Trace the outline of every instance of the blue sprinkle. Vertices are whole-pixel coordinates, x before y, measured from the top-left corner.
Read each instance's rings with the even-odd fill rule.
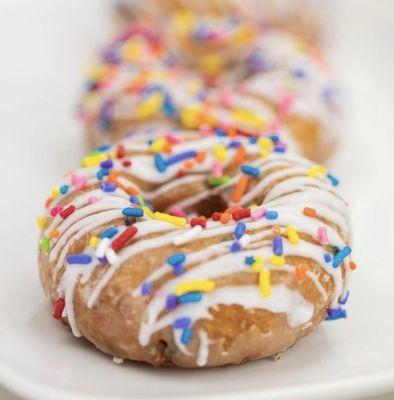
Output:
[[[339,302],[341,305],[345,305],[346,304],[349,297],[350,292],[348,289],[345,295],[342,299],[339,300]]]
[[[149,139],[147,142],[148,145],[151,146],[153,142],[153,139]]]
[[[177,264],[182,264],[185,260],[186,257],[184,253],[176,253],[168,257],[167,261],[171,266],[175,266]]]
[[[234,253],[240,251],[241,247],[240,243],[238,241],[234,241],[231,246],[230,249],[231,252]]]
[[[274,220],[278,218],[278,212],[276,211],[266,211],[265,216],[266,219],[270,220]]]
[[[140,208],[127,207],[122,210],[122,214],[128,217],[141,217],[144,215],[144,211]]]
[[[176,319],[173,323],[173,328],[175,329],[179,329],[187,328],[191,323],[191,318],[187,317],[183,317]]]
[[[245,264],[249,266],[250,266],[254,264],[256,260],[255,261],[255,257],[251,256],[247,256],[246,258],[245,256]]]
[[[245,174],[247,175],[256,177],[259,176],[260,172],[260,170],[256,167],[244,164],[244,165],[241,166],[241,171]]]
[[[182,343],[186,345],[190,342],[192,334],[192,330],[189,328],[185,328],[182,333],[181,340]]]
[[[96,174],[96,176],[98,180],[102,180],[104,177],[104,175],[103,170],[100,169]]]
[[[107,264],[108,262],[107,258],[105,257],[107,256],[102,256],[104,257],[99,257],[98,260],[101,264]]]
[[[334,176],[331,174],[327,174],[327,178],[331,181],[332,185],[335,186],[339,185],[340,181]]]
[[[269,135],[271,136],[267,136],[275,143],[276,143],[280,141],[280,139],[279,135]]]
[[[100,239],[108,238],[110,239],[117,234],[118,230],[118,229],[114,227],[110,227],[104,231],[100,236]]]
[[[170,295],[168,295],[166,299],[166,308],[169,310],[174,310],[177,304],[177,296],[172,294]]]
[[[90,255],[81,253],[79,254],[75,254],[67,256],[66,259],[68,264],[88,264],[92,261],[92,257]]]
[[[237,222],[235,230],[234,235],[236,239],[240,239],[243,235],[246,229],[246,226],[244,222]]]
[[[347,316],[346,310],[339,308],[337,309],[329,309],[328,311],[328,315],[325,320],[328,321],[335,320],[343,318],[346,318]]]
[[[346,246],[338,252],[336,254],[333,259],[333,264],[332,264],[334,268],[338,268],[344,259],[345,258],[351,253],[351,248],[347,246]]]
[[[116,190],[117,186],[115,184],[107,182],[106,182],[101,185],[101,189],[105,192],[114,192]]]
[[[237,140],[234,140],[230,142],[228,146],[230,148],[239,148],[242,144],[241,142]]]
[[[163,171],[164,173],[167,167],[167,166],[162,155],[157,153],[156,155],[155,153],[154,159],[155,165],[158,171],[162,173]]]
[[[278,236],[275,236],[273,240],[273,251],[275,255],[281,256],[283,253],[283,245],[282,238]]]
[[[226,133],[224,129],[220,128],[219,128],[215,130],[215,134],[218,136],[222,137],[226,136]]]
[[[184,273],[184,269],[182,264],[180,263],[173,265],[173,270],[176,276],[179,276],[183,274]]]
[[[331,257],[327,252],[326,254],[325,252],[324,257],[325,262],[329,263],[331,261]]]
[[[285,153],[286,151],[286,147],[284,146],[280,146],[278,145],[274,147],[274,152],[279,153]]]
[[[107,160],[103,161],[100,164],[100,166],[103,168],[109,169],[113,167],[113,161],[110,159]]]
[[[191,151],[186,151],[182,153],[180,153],[168,158],[164,161],[167,166],[183,161],[190,158],[195,158],[197,154],[197,152],[193,150],[189,150]]]
[[[99,151],[101,152],[104,152],[110,149],[111,149],[111,145],[107,144],[100,146],[95,149]]]
[[[141,291],[142,295],[149,295],[151,291],[152,287],[152,284],[150,283],[144,283],[142,286]]]
[[[177,111],[173,101],[172,101],[171,97],[167,94],[166,93],[162,109],[167,116],[171,118],[177,116]]]
[[[252,137],[249,139],[249,143],[252,144],[256,144],[257,142],[257,138],[256,137]]]
[[[138,204],[139,206],[140,202],[139,198],[135,195],[131,195],[129,199],[130,203],[137,204]]]
[[[202,297],[202,294],[199,292],[191,292],[187,293],[178,297],[178,301],[180,304],[193,303],[201,301]]]
[[[146,200],[144,205],[149,208],[152,212],[154,212],[154,208],[152,204],[149,202],[147,201]]]
[[[68,192],[69,188],[69,186],[67,185],[62,185],[59,190],[60,190],[60,193],[64,195],[65,194]]]

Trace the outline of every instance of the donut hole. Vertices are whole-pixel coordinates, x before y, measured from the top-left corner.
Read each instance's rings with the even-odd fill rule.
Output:
[[[228,204],[225,198],[220,194],[213,194],[198,203],[194,206],[192,211],[197,214],[202,216],[209,217],[215,212],[224,212],[228,208]]]

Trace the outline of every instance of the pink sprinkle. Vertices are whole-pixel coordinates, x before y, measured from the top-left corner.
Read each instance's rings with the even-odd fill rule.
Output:
[[[183,143],[184,141],[184,139],[180,136],[169,133],[165,135],[165,139],[170,143],[173,144]]]
[[[318,239],[320,243],[320,244],[325,245],[329,244],[328,243],[328,239],[326,227],[322,226],[318,228]]]
[[[99,199],[95,196],[91,196],[88,198],[88,202],[91,204],[92,204],[96,203]]]
[[[182,217],[186,217],[186,213],[179,207],[173,206],[169,211],[170,214],[174,216]]]
[[[60,205],[56,205],[58,206],[54,206],[50,211],[50,214],[54,217],[59,213],[62,211],[63,207]]]
[[[163,291],[159,289],[154,292],[154,296],[158,297],[163,295]]]
[[[223,167],[221,163],[217,162],[216,161],[213,165],[212,169],[212,173],[213,177],[218,178],[222,177],[223,173]]]
[[[87,177],[79,176],[73,173],[71,178],[74,186],[77,190],[80,190],[86,187],[88,181]]]
[[[279,111],[280,115],[284,116],[289,114],[290,110],[294,103],[294,95],[291,94],[287,92],[284,92],[281,97],[281,98],[279,106]]]
[[[229,108],[233,107],[233,101],[231,92],[228,88],[224,87],[219,90],[219,96],[224,105],[224,106]]]
[[[257,220],[261,218],[265,215],[266,209],[260,207],[253,210],[252,209],[251,216],[252,220]]]
[[[207,125],[201,125],[200,128],[200,133],[204,136],[211,136],[213,132],[211,128]]]

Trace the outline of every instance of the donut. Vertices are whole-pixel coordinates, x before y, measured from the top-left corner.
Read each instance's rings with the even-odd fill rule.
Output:
[[[45,213],[36,219],[41,231],[39,260],[41,281],[46,295],[53,307],[53,317],[68,325],[75,336],[84,337],[102,351],[119,359],[140,361],[153,365],[192,368],[237,364],[265,357],[276,357],[314,329],[324,319],[332,320],[346,317],[345,303],[348,297],[348,280],[355,265],[350,259],[348,205],[337,192],[338,180],[323,167],[288,151],[278,135],[260,137],[232,136],[221,130],[215,132],[170,130],[166,129],[153,140],[140,136],[126,138],[116,144],[100,146],[82,158],[81,168],[68,173],[52,191],[45,205]]]
[[[173,128],[198,129],[203,126],[213,129],[219,128],[245,132],[252,136],[266,134],[280,127],[288,145],[308,158],[320,162],[327,160],[336,146],[337,138],[336,134],[340,111],[337,88],[333,81],[330,71],[316,47],[282,31],[264,28],[256,30],[256,26],[237,21],[230,17],[216,17],[198,18],[192,14],[193,24],[184,24],[189,27],[184,35],[178,30],[162,27],[162,37],[152,28],[131,25],[106,48],[89,76],[79,110],[79,116],[86,128],[88,140],[94,146],[106,143],[112,143],[136,132],[148,131],[166,126]],[[200,71],[201,60],[211,59],[212,55],[224,61],[212,64],[221,67],[214,79]],[[195,35],[208,20],[206,33],[223,32],[213,35]],[[238,37],[247,37],[239,43],[243,52],[235,45]],[[188,19],[189,12],[181,18]],[[195,56],[194,64],[189,61]]]

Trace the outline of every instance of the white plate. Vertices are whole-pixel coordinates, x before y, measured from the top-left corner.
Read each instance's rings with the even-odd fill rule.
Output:
[[[35,399],[168,399],[172,398],[205,399],[213,397],[217,399],[347,399],[381,393],[394,389],[394,330],[392,285],[394,281],[394,267],[391,261],[394,229],[392,162],[393,136],[392,100],[394,48],[389,39],[393,37],[393,1],[372,2],[348,0],[333,2],[335,16],[333,30],[339,40],[331,50],[353,96],[349,99],[348,126],[343,127],[343,145],[330,169],[342,178],[345,193],[353,205],[355,254],[360,268],[354,273],[347,320],[325,323],[276,362],[264,360],[239,367],[195,371],[156,369],[131,363],[118,366],[83,340],[75,338],[56,321],[52,319],[38,281],[36,254],[37,231],[34,225],[34,216],[40,212],[44,195],[58,177],[78,162],[82,147],[78,129],[71,118],[70,106],[76,98],[82,66],[109,31],[108,4],[85,0],[64,2],[43,1],[39,2],[19,1],[2,2],[0,41],[3,62],[0,67],[1,103],[1,202],[0,357],[0,383],[23,396]]]

